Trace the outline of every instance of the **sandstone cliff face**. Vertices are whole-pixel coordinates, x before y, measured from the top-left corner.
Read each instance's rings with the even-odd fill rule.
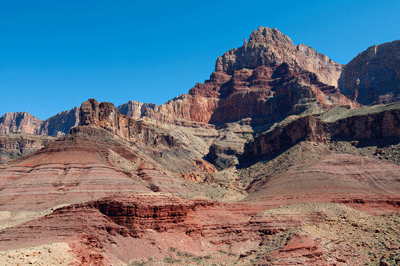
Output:
[[[40,131],[40,127],[43,125],[43,121],[37,118],[26,112],[18,112],[14,113],[7,113],[3,115],[0,119],[0,134],[2,135],[7,134],[11,132],[21,132],[30,134],[34,134],[38,135]]]
[[[80,109],[81,119],[81,125],[91,125],[98,126],[112,133],[129,141],[137,141],[141,143],[149,145],[160,144],[164,144],[168,146],[172,146],[177,145],[174,138],[162,129],[154,125],[149,126],[144,120],[140,121],[136,121],[136,119],[120,114],[112,103],[103,102],[101,103],[94,99],[90,99],[83,103]]]
[[[117,107],[118,112],[124,115],[131,117],[135,119],[138,119],[144,116],[145,113],[147,108],[149,108],[153,110],[158,111],[159,107],[158,105],[151,103],[143,103],[136,101],[130,101],[126,103]]]
[[[79,125],[80,119],[80,111],[77,106],[69,111],[65,111],[61,112],[56,115],[49,118],[49,119],[45,120],[40,130],[40,135],[59,136],[67,134],[71,128]]]
[[[169,114],[169,117],[180,120],[186,120],[204,123],[208,123],[212,114],[215,110],[218,102],[214,99],[207,98],[194,96],[186,94],[184,94],[175,98],[160,106],[160,113]]]
[[[400,76],[400,41],[392,42],[372,46],[357,56],[346,65],[339,79],[339,88],[343,94],[350,95],[358,102],[365,105],[394,102],[399,100]]]
[[[100,103],[94,99],[90,99],[82,104],[80,109],[81,111],[81,125],[96,125],[116,135],[124,138],[130,140],[135,136],[138,130],[138,126],[134,119],[120,114],[117,110],[112,103]]]

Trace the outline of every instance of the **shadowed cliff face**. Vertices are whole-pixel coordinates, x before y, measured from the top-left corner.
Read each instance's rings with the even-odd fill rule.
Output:
[[[378,104],[394,102],[399,100],[400,88],[400,41],[371,46],[365,51],[361,53],[347,64],[339,79],[339,88],[343,94],[352,96],[354,100],[364,105]]]
[[[59,136],[67,134],[71,128],[79,125],[80,119],[80,110],[77,106],[69,111],[64,111],[57,114],[44,121],[43,125],[41,126],[40,135]]]

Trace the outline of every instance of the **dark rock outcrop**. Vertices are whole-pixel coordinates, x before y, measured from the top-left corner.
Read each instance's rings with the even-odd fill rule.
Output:
[[[372,46],[358,55],[346,65],[341,75],[338,83],[340,91],[344,94],[352,96],[354,100],[364,105],[378,104],[394,102],[399,100],[400,90],[400,41],[392,42]]]
[[[272,152],[291,147],[293,145],[301,141],[307,141],[324,142],[329,139],[326,126],[320,119],[314,116],[308,116],[297,119],[287,125],[279,126],[279,125],[267,132],[262,134],[259,136],[254,138],[254,140],[249,142],[245,145],[243,158],[247,161],[259,155],[267,154]]]
[[[79,125],[80,119],[80,111],[78,107],[75,107],[69,111],[65,111],[61,112],[56,115],[49,118],[49,119],[45,120],[40,130],[40,135],[59,136],[67,134],[71,128]]]

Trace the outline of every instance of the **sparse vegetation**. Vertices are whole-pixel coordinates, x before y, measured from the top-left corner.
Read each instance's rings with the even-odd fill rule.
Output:
[[[170,257],[168,257],[163,260],[165,263],[171,264],[180,263],[183,261],[181,260]]]

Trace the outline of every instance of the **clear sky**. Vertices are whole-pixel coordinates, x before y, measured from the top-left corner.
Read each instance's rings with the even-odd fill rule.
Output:
[[[295,44],[304,43],[340,63],[345,64],[369,46],[400,39],[400,0],[326,1],[217,1],[150,1],[101,1],[73,1],[23,1],[3,1],[0,7],[0,116],[8,112],[26,111],[43,120],[64,110],[69,110],[90,98],[113,103],[117,106],[131,100],[161,104],[181,94],[185,93],[198,82],[204,82],[213,71],[217,57],[230,49],[242,46],[244,38],[260,26],[276,28],[290,37]]]

